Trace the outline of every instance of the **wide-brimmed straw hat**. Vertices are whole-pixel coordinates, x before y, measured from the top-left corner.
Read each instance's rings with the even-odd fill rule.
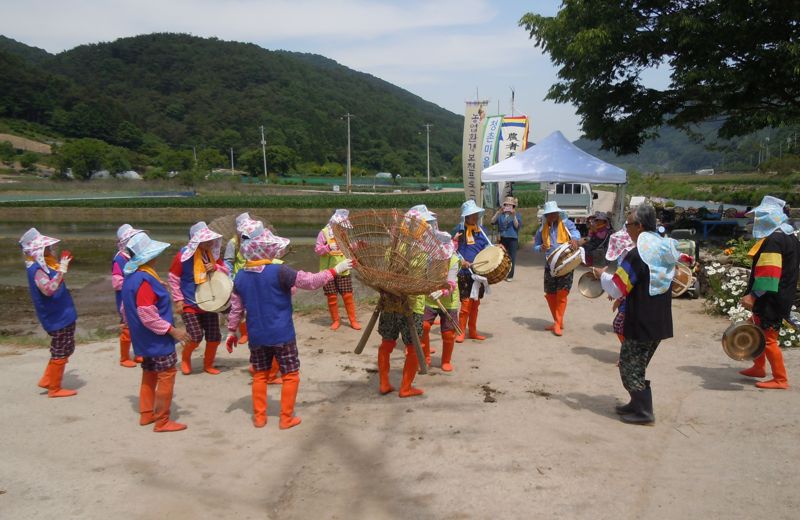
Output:
[[[518,201],[516,197],[510,196],[506,196],[503,202],[503,205],[511,205],[515,207],[518,205]]]
[[[47,236],[42,234],[33,226],[21,236],[19,244],[24,254],[33,259],[46,273],[50,272],[48,267],[44,258],[44,252],[47,247],[60,242],[60,239]]]
[[[260,221],[252,221],[256,224],[251,228],[247,230],[248,237],[244,242],[241,248],[242,254],[246,260],[252,261],[268,259],[271,260],[284,256],[290,243],[289,239],[276,235],[264,227]]]
[[[181,256],[181,262],[185,261],[192,257],[200,244],[205,242],[216,241],[214,245],[212,253],[215,258],[219,258],[219,250],[221,247],[221,241],[222,235],[212,231],[204,221],[200,221],[190,228],[190,240]]]
[[[152,240],[146,232],[140,232],[130,238],[127,244],[127,248],[132,254],[130,260],[125,264],[124,273],[127,275],[134,273],[138,268],[158,256],[171,245],[168,243]]]

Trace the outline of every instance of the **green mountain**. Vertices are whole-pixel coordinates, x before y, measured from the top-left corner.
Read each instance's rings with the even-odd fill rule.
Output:
[[[344,163],[346,151],[346,123],[341,116],[351,112],[352,163],[369,171],[384,170],[405,175],[425,172],[425,123],[434,124],[431,134],[431,168],[434,175],[451,174],[460,160],[463,118],[378,78],[352,70],[320,55],[267,50],[255,45],[180,34],[152,34],[79,47],[54,55],[2,37],[0,43],[0,116],[40,123],[68,137],[90,137],[152,155],[161,143],[174,149],[211,148],[226,155],[232,146],[238,157],[260,149],[260,125],[265,125],[267,145],[288,147],[300,162]]]

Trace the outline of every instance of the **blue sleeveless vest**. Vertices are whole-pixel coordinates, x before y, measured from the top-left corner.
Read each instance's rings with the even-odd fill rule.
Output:
[[[77,313],[73,300],[65,282],[62,282],[52,296],[46,296],[36,287],[35,274],[42,268],[35,263],[27,268],[29,288],[36,314],[42,326],[46,332],[53,332],[61,329],[77,321]],[[57,272],[51,269],[48,276],[51,280],[56,276]]]
[[[255,348],[280,344],[295,340],[295,331],[292,318],[292,310],[291,294],[283,290],[279,283],[278,275],[281,265],[271,264],[265,266],[261,273],[241,269],[236,275],[234,282],[235,289],[241,298],[247,313],[247,325],[250,347]]]
[[[132,343],[136,355],[147,357],[165,356],[175,352],[175,341],[169,334],[161,335],[155,333],[145,327],[138,316],[136,300],[137,292],[144,281],[148,281],[157,298],[157,309],[160,317],[171,324],[174,323],[172,313],[171,299],[168,290],[164,285],[151,275],[142,271],[137,271],[125,277],[121,294]]]

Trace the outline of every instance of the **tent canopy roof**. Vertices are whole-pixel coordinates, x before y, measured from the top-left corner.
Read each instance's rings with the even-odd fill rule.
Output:
[[[603,184],[626,184],[626,172],[622,169],[605,162],[581,150],[566,139],[560,131],[555,131],[534,146],[516,155],[483,170],[481,182],[573,182]]]

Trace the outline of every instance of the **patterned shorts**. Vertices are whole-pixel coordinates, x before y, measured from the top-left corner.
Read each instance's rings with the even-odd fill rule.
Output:
[[[52,359],[57,359],[68,358],[74,353],[75,347],[75,334],[76,324],[75,322],[59,330],[47,333],[52,337],[50,349]]]
[[[190,337],[193,342],[200,343],[205,335],[206,342],[221,342],[221,335],[219,321],[219,315],[216,313],[182,313],[183,322]]]
[[[617,312],[617,313],[612,323],[612,327],[615,334],[624,335],[624,320],[625,314],[621,312]]]
[[[567,275],[559,277],[555,277],[551,275],[549,266],[545,264],[544,279],[544,292],[550,294],[554,293],[560,290],[570,291],[573,284],[573,276],[574,272],[571,272]]]
[[[298,371],[300,367],[299,354],[295,340],[290,342],[275,345],[250,347],[250,362],[256,371],[265,371],[270,369],[273,362],[273,358],[277,359],[280,370],[282,374]]]
[[[441,333],[455,330],[454,324],[458,319],[458,309],[448,309],[447,313],[450,317],[449,319],[440,309],[436,308],[426,307],[422,318],[423,322],[432,323],[435,321],[436,317],[440,317],[441,329]]]
[[[402,340],[405,345],[411,345],[412,341],[407,323],[406,317],[403,313],[383,312],[380,316],[378,327],[378,331],[383,339],[392,340],[397,340],[399,336],[402,336]],[[422,337],[422,315],[413,313],[412,318],[418,337]]]
[[[344,276],[336,276],[322,287],[325,295],[352,293],[353,291],[352,275],[346,275]]]
[[[460,269],[457,274],[457,281],[461,300],[462,299],[468,299],[471,293],[473,283],[472,274],[469,269]],[[479,290],[479,299],[484,298],[484,288],[482,285]]]
[[[642,390],[646,387],[645,378],[646,369],[661,341],[641,341],[626,338],[621,345],[619,369],[623,385],[629,392]]]
[[[141,368],[146,371],[163,372],[175,367],[177,363],[177,353],[175,352],[165,356],[145,357],[144,356],[141,364]]]

